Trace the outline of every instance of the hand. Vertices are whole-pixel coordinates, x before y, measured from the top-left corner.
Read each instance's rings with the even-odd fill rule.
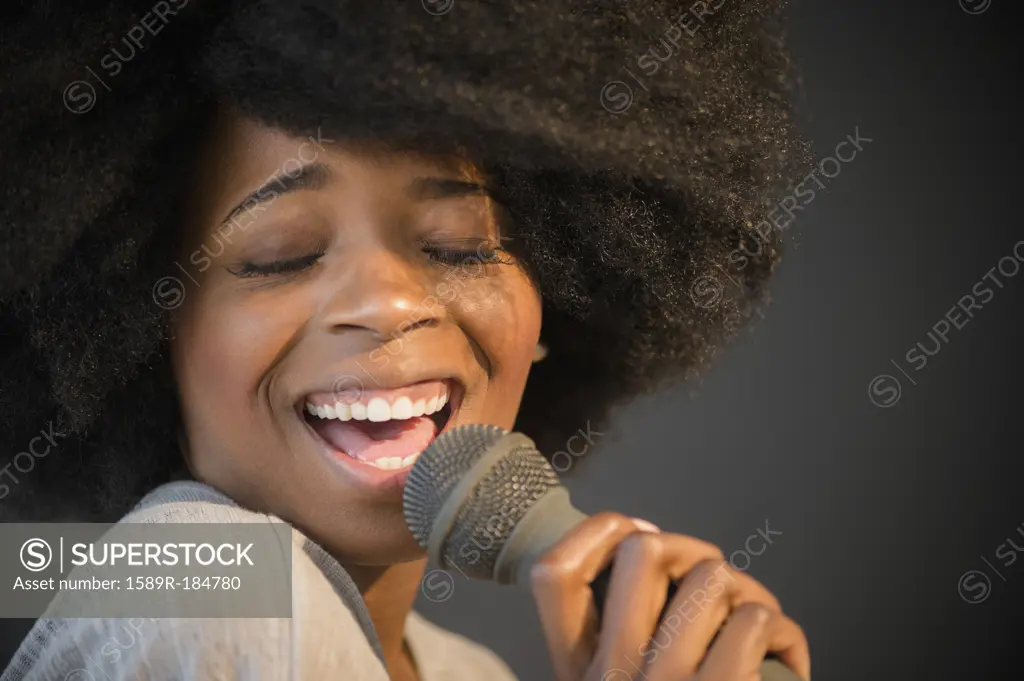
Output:
[[[730,567],[719,548],[694,538],[658,532],[651,524],[614,513],[602,513],[584,521],[544,554],[531,570],[531,586],[558,681],[758,681],[761,661],[771,652],[803,679],[809,679],[810,663],[807,641],[800,626],[784,615],[776,598],[756,580]],[[614,567],[600,623],[589,584],[614,558]],[[669,583],[682,579],[659,627],[658,618],[664,607]]]

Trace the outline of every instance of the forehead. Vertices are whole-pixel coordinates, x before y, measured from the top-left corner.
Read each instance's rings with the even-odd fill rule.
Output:
[[[479,179],[480,174],[468,161],[454,154],[446,155],[424,154],[409,150],[400,150],[383,142],[349,141],[326,136],[320,128],[294,132],[267,126],[228,109],[222,109],[217,116],[202,153],[200,173],[204,179],[217,181],[227,190],[240,190],[278,174],[284,174],[302,165],[315,161],[342,168],[347,166],[370,172],[410,177],[427,175],[448,176],[466,179]]]
[[[462,156],[427,154],[395,147],[382,142],[352,141],[327,137],[321,130],[287,131],[269,126],[245,117],[230,109],[222,108],[215,117],[200,152],[189,194],[186,198],[191,226],[188,231],[207,225],[212,217],[221,215],[255,190],[277,178],[297,176],[300,168],[313,164],[329,166],[331,174],[347,180],[337,186],[365,187],[371,182],[374,191],[404,191],[416,181],[425,178],[455,179],[486,184],[483,174]]]

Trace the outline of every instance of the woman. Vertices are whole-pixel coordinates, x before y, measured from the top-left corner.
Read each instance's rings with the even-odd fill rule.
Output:
[[[506,666],[486,651],[411,614],[426,559],[402,521],[401,486],[417,455],[440,431],[470,422],[523,430],[551,453],[585,422],[600,423],[613,404],[698,368],[759,300],[778,253],[770,233],[760,230],[772,192],[805,161],[788,119],[788,65],[778,33],[779,2],[708,3],[448,3],[300,1],[236,3],[176,1],[82,14],[46,6],[15,23],[3,45],[5,68],[2,271],[5,451],[19,451],[43,422],[55,421],[60,453],[12,470],[1,507],[5,518],[117,520],[137,503],[175,502],[183,485],[210,506],[285,520],[317,557],[296,567],[296,590],[308,597],[283,629],[246,621],[251,643],[297,636],[298,623],[351,616],[376,656],[322,657],[353,644],[342,635],[243,663],[263,650],[232,650],[226,630],[209,623],[155,623],[137,660],[117,666],[121,678],[306,678],[309,673],[397,679],[512,678]],[[557,679],[608,679],[628,668],[647,678],[747,679],[772,652],[806,679],[810,664],[803,635],[762,585],[725,565],[717,548],[613,513],[586,522],[546,555],[533,572],[533,588]],[[4,679],[57,678],[83,639],[110,624],[43,621],[27,639]],[[727,588],[653,656],[652,639],[668,581],[683,579],[677,599],[691,598],[718,574]],[[617,566],[602,622],[596,620],[588,583],[613,556]],[[56,63],[37,39],[43,26],[66,53]]]

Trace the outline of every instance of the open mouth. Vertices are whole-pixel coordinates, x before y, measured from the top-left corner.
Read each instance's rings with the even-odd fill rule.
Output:
[[[411,467],[421,453],[451,422],[453,413],[457,410],[462,393],[462,385],[452,380],[430,380],[395,389],[358,390],[347,394],[340,392],[315,394],[306,397],[303,412],[305,420],[317,436],[338,453],[382,470],[399,470]]]

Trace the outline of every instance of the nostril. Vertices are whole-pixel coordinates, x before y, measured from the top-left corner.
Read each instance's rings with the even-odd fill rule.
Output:
[[[396,338],[406,335],[410,332],[419,328],[432,326],[436,320],[430,318],[417,321],[405,323],[399,327],[393,335]]]

